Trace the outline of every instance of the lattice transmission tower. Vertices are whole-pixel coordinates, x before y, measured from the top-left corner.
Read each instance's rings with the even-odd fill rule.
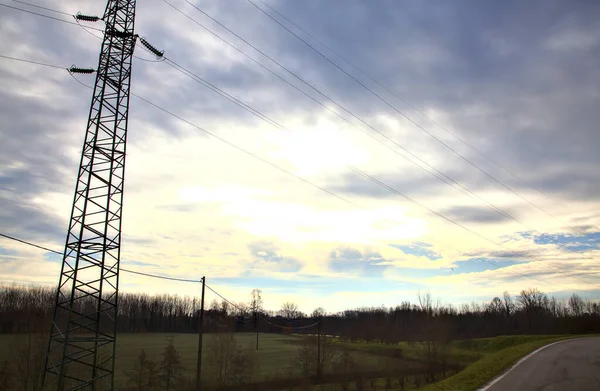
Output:
[[[132,58],[137,36],[134,32],[135,0],[108,0],[103,18],[77,14],[77,19],[84,21],[104,21],[105,27],[83,147],[61,269],[44,371],[41,380],[42,390],[86,390],[113,389],[121,236],[126,148]],[[71,73],[93,73],[92,69],[73,68]],[[163,55],[141,38],[142,43],[158,56]]]

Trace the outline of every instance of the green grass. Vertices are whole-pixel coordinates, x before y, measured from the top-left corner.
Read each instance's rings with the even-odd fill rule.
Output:
[[[175,346],[179,353],[186,370],[186,375],[191,378],[195,376],[198,341],[198,336],[194,334],[181,334],[138,333],[134,334],[119,334],[117,342],[115,382],[119,385],[127,383],[127,372],[133,369],[134,361],[143,348],[150,359],[160,361],[161,355],[167,343],[169,337],[173,336]],[[290,377],[290,369],[297,368],[296,357],[302,337],[276,334],[259,334],[259,350],[255,353],[258,364],[256,375],[257,380],[264,380]],[[383,357],[366,352],[356,351],[351,353],[355,360],[363,365],[365,371],[378,369],[383,365],[390,365],[401,366],[402,362],[392,357]],[[22,335],[0,335],[0,362],[11,359],[13,352],[23,346],[26,336]],[[236,345],[241,345],[249,351],[255,351],[256,333],[235,333]],[[212,334],[204,334],[204,348],[209,345]],[[203,364],[210,359],[207,349],[203,349]]]
[[[452,346],[459,349],[482,353],[487,353],[496,352],[506,348],[531,342],[548,340],[548,339],[564,337],[563,335],[518,335],[514,336],[501,336],[490,338],[482,338],[469,340],[455,341]]]
[[[508,369],[521,358],[541,347],[551,343],[567,339],[578,338],[575,336],[503,336],[499,337],[456,342],[455,345],[465,348],[469,348],[483,355],[481,359],[476,361],[457,374],[440,382],[421,388],[422,391],[475,391]]]
[[[521,358],[544,345],[567,339],[581,337],[589,337],[589,335],[576,336],[572,335],[527,335],[523,336],[500,336],[496,337],[456,341],[451,344],[450,361],[465,366],[464,370],[440,382],[418,388],[423,391],[474,391],[480,388],[509,368]],[[375,354],[401,356],[410,359],[420,360],[423,356],[423,351],[418,344],[409,344],[404,342],[389,345],[372,343],[358,342],[353,343],[337,342],[341,346]],[[407,379],[408,383],[403,390],[411,390],[416,389],[411,379]],[[384,379],[375,379],[380,388],[384,383]],[[401,389],[395,384],[389,391],[397,391]]]
[[[467,367],[461,372],[440,382],[419,388],[424,391],[467,391],[476,390],[506,370],[522,357],[540,347],[550,343],[574,337],[575,336],[498,336],[500,337],[457,341],[451,344],[450,361]],[[143,348],[151,359],[158,361],[169,337],[173,336],[175,345],[186,369],[187,376],[193,377],[195,373],[198,338],[193,334],[122,334],[118,335],[115,379],[117,386],[127,383],[127,372],[133,368],[133,362]],[[402,343],[390,345],[363,342],[351,343],[335,341],[331,349],[350,351],[355,361],[361,364],[361,369],[366,372],[386,368],[406,368],[418,364],[424,353],[419,344]],[[291,368],[297,367],[296,358],[299,346],[302,340],[301,336],[270,334],[259,334],[259,350],[255,353],[258,364],[256,380],[264,380],[289,377]],[[0,335],[0,361],[10,360],[16,350],[23,346],[26,336],[18,335]],[[249,351],[254,351],[256,334],[250,333],[239,333],[235,335],[236,343],[242,346]],[[405,390],[414,390],[413,379],[408,377]],[[334,385],[323,385],[313,389],[317,390],[335,389]],[[210,342],[212,334],[206,334],[204,338],[205,348]],[[210,360],[206,348],[203,354],[203,362]],[[376,379],[379,388],[383,388],[384,379]],[[400,390],[396,381],[392,390]]]
[[[401,342],[394,344],[368,343],[362,342],[343,342],[337,341],[335,344],[347,349],[371,353],[376,355],[389,356],[399,358],[404,358],[410,360],[421,361],[424,356],[424,350],[419,343],[410,344],[406,342]],[[465,366],[479,359],[482,355],[479,350],[467,347],[460,346],[453,343],[451,345],[449,361],[453,363]]]

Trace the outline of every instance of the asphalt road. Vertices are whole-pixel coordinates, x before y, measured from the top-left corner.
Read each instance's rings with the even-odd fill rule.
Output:
[[[483,389],[487,391],[594,391],[600,391],[600,338],[582,338],[559,343],[548,347],[531,356],[508,372],[495,383],[488,388]]]

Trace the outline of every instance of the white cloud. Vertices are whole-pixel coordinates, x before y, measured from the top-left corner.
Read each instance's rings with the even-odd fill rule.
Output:
[[[251,115],[164,64],[134,61],[133,91],[238,146],[359,206],[351,205],[132,98],[130,118],[124,220],[123,260],[147,263],[140,270],[176,276],[222,278],[251,285],[258,274],[270,278],[268,305],[276,309],[282,299],[293,298],[308,312],[318,303],[335,310],[350,302],[359,306],[412,299],[415,286],[429,287],[445,297],[459,297],[467,285],[472,296],[500,294],[505,286],[515,291],[530,283],[546,290],[581,288],[576,278],[545,274],[548,261],[584,274],[595,283],[599,281],[594,264],[584,257],[598,258],[594,250],[576,256],[552,245],[539,245],[516,234],[533,229],[546,234],[566,234],[573,225],[594,235],[600,218],[589,213],[598,208],[596,134],[597,113],[593,110],[576,111],[599,97],[590,80],[598,80],[593,68],[566,68],[541,56],[548,51],[591,55],[570,65],[595,63],[598,54],[573,49],[591,48],[596,42],[593,31],[568,21],[529,57],[518,60],[520,52],[539,47],[530,35],[514,37],[512,30],[492,19],[484,35],[455,32],[444,15],[459,18],[452,10],[411,9],[407,23],[391,23],[404,14],[390,11],[393,21],[374,19],[377,7],[348,6],[345,18],[331,18],[332,8],[323,7],[319,16],[309,12],[311,5],[285,4],[278,5],[313,24],[316,33],[434,119],[523,178],[512,177],[349,67],[342,65],[426,129],[519,193],[524,200],[456,156],[254,11],[241,5],[199,4],[225,23],[407,149],[483,198],[483,202],[449,187],[394,153],[398,148],[213,24],[208,25],[355,125],[358,129],[296,92],[159,1],[139,3],[137,29],[170,57],[273,119],[292,132],[281,131]],[[0,197],[7,208],[0,212],[4,231],[35,239],[60,250],[63,243],[54,237],[67,227],[90,92],[77,84],[63,71],[0,60],[0,115],[3,125],[0,141]],[[94,66],[100,42],[76,26],[38,20],[35,34],[28,31],[34,17],[10,12],[0,15],[1,53],[55,64]],[[409,283],[414,285],[368,293],[351,286],[346,290],[312,287],[314,276],[331,281],[361,277],[358,271],[333,272],[330,267],[330,253],[342,247],[381,254],[381,274],[372,284]],[[57,277],[57,266],[44,260],[40,253],[2,239],[0,249],[16,250],[16,255],[0,255],[4,279],[53,283]],[[535,260],[493,271],[463,272],[460,263],[472,257],[491,257],[498,252],[521,252]],[[454,218],[476,233],[470,233],[372,183],[351,178],[347,165],[353,165],[438,212],[455,211]],[[130,275],[123,279],[123,289],[194,294],[198,288]],[[249,246],[260,241],[271,242],[277,256],[298,261],[300,272],[285,272],[279,264],[258,258],[270,255],[265,248],[253,254]],[[402,252],[390,245],[426,241],[440,258],[435,260]],[[226,297],[246,297],[248,288],[223,284],[217,286]],[[523,223],[498,219],[485,201],[513,214]],[[540,195],[534,187],[547,191],[570,206],[560,209],[552,199]],[[366,38],[352,26],[380,26]],[[299,288],[282,293],[276,282],[295,282]],[[333,30],[322,31],[321,18],[338,21]],[[61,9],[76,13],[78,2],[60,3]],[[36,273],[28,275],[20,262],[30,259]],[[461,18],[465,31],[477,32],[479,26]],[[532,36],[544,30],[544,25],[530,25]],[[516,271],[531,274],[529,279],[513,279]],[[205,23],[200,14],[185,6],[186,12]],[[386,148],[359,131],[363,130],[393,149]],[[496,58],[517,59],[508,66]],[[103,12],[96,3],[88,13]],[[503,243],[499,247],[478,235]],[[535,209],[528,200],[551,214]]]

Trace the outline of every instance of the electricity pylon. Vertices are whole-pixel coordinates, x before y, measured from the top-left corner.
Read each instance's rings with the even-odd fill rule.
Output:
[[[76,18],[85,21],[105,21],[105,29],[98,64],[94,89],[85,136],[58,286],[45,366],[41,381],[43,390],[84,390],[113,389],[120,254],[126,148],[132,58],[137,36],[134,32],[135,0],[109,0],[102,18],[77,14]],[[71,67],[70,73],[92,73],[94,70]],[[142,44],[159,56],[163,55],[141,38]]]

